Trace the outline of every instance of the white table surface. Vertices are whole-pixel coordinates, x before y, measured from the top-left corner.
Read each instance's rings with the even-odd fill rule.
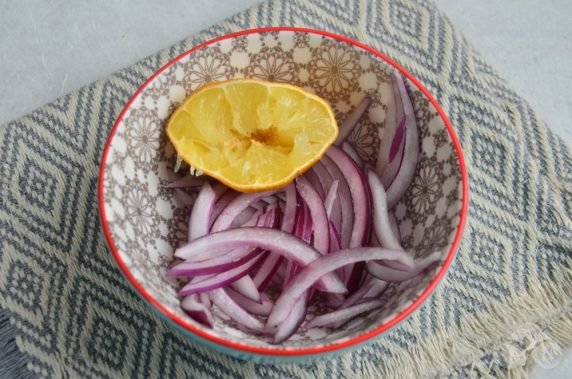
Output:
[[[101,0],[97,1],[80,0],[71,2],[63,0],[0,0],[0,86],[2,93],[0,104],[0,124],[27,113],[39,106],[126,66],[259,2],[259,0],[172,0],[161,2],[152,0],[124,1]],[[572,0],[435,0],[474,45],[508,82],[531,103],[543,119],[567,141],[572,144],[572,21]],[[572,379],[572,352],[562,356],[553,369],[540,368],[535,371],[535,378]]]

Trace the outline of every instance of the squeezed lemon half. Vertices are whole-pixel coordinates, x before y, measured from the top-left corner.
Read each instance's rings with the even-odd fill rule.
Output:
[[[174,112],[168,122],[166,132],[179,156],[193,168],[217,179],[233,189],[243,192],[263,191],[283,187],[318,161],[338,136],[338,128],[334,114],[329,104],[323,99],[297,86],[252,79],[238,79],[208,84],[191,94]]]

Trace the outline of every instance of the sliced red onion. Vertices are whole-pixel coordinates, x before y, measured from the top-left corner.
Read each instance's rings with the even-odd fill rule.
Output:
[[[256,274],[253,278],[253,282],[256,284],[258,291],[263,291],[270,283],[273,277],[283,261],[282,255],[270,253],[266,258],[262,264],[260,268]]]
[[[331,221],[329,225],[330,227],[329,231],[330,235],[330,246],[329,253],[330,253],[341,250],[341,241],[339,233],[336,229],[332,222]]]
[[[217,232],[228,228],[233,222],[238,215],[253,203],[258,200],[271,194],[273,192],[254,192],[250,193],[242,193],[232,200],[220,214],[214,222],[210,232]]]
[[[402,270],[386,265],[381,262],[367,262],[367,271],[373,276],[383,281],[398,282],[408,280],[418,275],[431,265],[441,260],[441,253],[437,251],[424,258],[414,260],[414,265],[406,270]]]
[[[242,308],[248,312],[255,315],[265,316],[269,315],[273,306],[273,303],[266,295],[262,294],[261,298],[261,302],[257,302],[250,299],[242,295],[238,292],[230,288],[226,288],[225,290],[229,296],[231,298]]]
[[[330,187],[324,201],[324,209],[325,207],[327,217],[330,218],[332,213],[332,211],[334,204],[337,199],[339,181],[335,180]]]
[[[389,219],[388,212],[386,194],[380,179],[376,173],[372,170],[367,170],[367,177],[371,191],[373,200],[373,225],[376,236],[382,247],[398,250],[404,250],[399,240],[392,230]]]
[[[402,271],[394,269],[376,262],[369,262],[366,266],[369,274],[381,280],[391,282],[398,282],[408,280],[416,276],[417,274],[411,271]]]
[[[324,190],[331,188],[335,180],[332,177],[329,171],[321,160],[313,166],[311,171],[314,171]],[[342,228],[342,211],[339,196],[335,196],[337,197],[333,203],[331,212],[329,218],[340,232]],[[333,166],[333,169],[336,169],[332,162],[329,164]],[[346,186],[347,193],[349,194],[349,190]],[[324,157],[321,158],[325,161]],[[346,220],[347,223],[350,220]],[[339,188],[339,182],[338,185]]]
[[[364,280],[367,275],[365,268],[365,262],[358,262],[353,265],[349,280],[347,281],[346,285],[348,292],[352,294],[358,290],[361,286]]]
[[[235,266],[232,262],[243,259],[245,255],[252,251],[252,249],[244,248],[239,248],[235,249],[225,249],[217,251],[211,251],[210,255],[206,258],[203,256],[189,256],[184,263],[195,263],[195,265],[191,264],[187,265],[180,264],[181,268],[200,267],[204,268],[209,267],[215,267],[218,265],[222,265],[230,263],[231,267]],[[259,216],[258,212],[252,215],[251,219],[244,223],[241,227],[262,226],[270,226],[276,222],[276,211],[269,212],[262,215],[263,208]],[[197,274],[189,274],[187,275],[176,275],[178,276],[199,275]],[[202,266],[196,266],[197,263],[202,264]]]
[[[261,295],[252,279],[249,275],[245,275],[245,276],[230,284],[230,287],[242,295],[256,302],[261,303]]]
[[[379,173],[385,188],[390,186],[400,168],[404,147],[404,133],[407,126],[406,121],[407,116],[404,110],[403,102],[400,95],[398,82],[402,82],[401,75],[393,73],[392,87],[393,93],[392,101],[388,106],[388,110],[384,129],[381,138],[378,156],[378,161],[376,165],[376,171]]]
[[[312,221],[311,217],[310,212],[307,206],[303,201],[301,197],[298,197],[299,203],[297,206],[297,211],[294,231],[293,232],[294,235],[299,238],[306,243],[311,244],[312,236]]]
[[[371,288],[365,293],[363,297],[364,299],[369,298],[376,298],[382,294],[385,290],[388,287],[389,283],[370,276],[371,277],[368,277],[367,285],[371,285]]]
[[[181,302],[181,306],[186,313],[192,318],[196,321],[210,328],[214,327],[213,326],[213,322],[212,315],[210,309],[206,305],[202,303],[198,295],[194,294],[184,298]]]
[[[203,276],[197,276],[186,285],[179,291],[179,296],[186,296],[195,293],[205,292],[222,287],[235,281],[248,274],[259,261],[260,257],[256,257],[241,265],[215,275]]]
[[[312,222],[310,212],[307,207],[301,196],[297,196],[298,201],[295,226],[293,233],[293,235],[310,245],[312,240]],[[298,270],[298,265],[289,259],[286,263],[283,279],[283,285],[287,284],[294,276]]]
[[[221,288],[213,290],[209,295],[214,304],[223,312],[239,324],[251,330],[259,332],[263,330],[264,326],[261,321],[250,314],[242,308],[226,293],[224,289]]]
[[[366,236],[366,225],[370,220],[371,210],[367,208],[368,202],[368,194],[365,188],[366,184],[362,173],[350,157],[342,150],[332,145],[326,153],[331,160],[338,166],[342,174],[347,181],[351,196],[353,207],[354,221],[350,240],[349,247],[356,247],[361,246],[367,241]]]
[[[267,322],[267,327],[272,328],[276,328],[288,315],[290,309],[303,293],[309,289],[316,281],[341,267],[358,262],[365,262],[373,260],[395,260],[413,269],[414,265],[413,259],[403,251],[398,251],[380,248],[372,248],[362,247],[358,248],[348,249],[322,256],[311,263],[302,269],[283,291],[277,300]]]
[[[192,256],[185,261],[171,268],[166,274],[169,277],[182,277],[213,274],[232,269],[241,265],[253,258],[263,253],[260,249],[256,249],[241,247],[232,250],[212,251],[209,258]],[[249,221],[245,222],[243,226],[262,226],[271,227],[277,223],[276,209],[272,209],[261,216],[262,209],[254,213]]]
[[[292,336],[303,322],[306,315],[307,309],[307,305],[308,297],[306,293],[299,298],[293,306],[287,318],[278,326],[274,335],[273,343],[278,344],[286,340]]]
[[[313,231],[313,245],[315,249],[323,255],[328,253],[329,249],[329,223],[323,201],[319,194],[306,178],[301,176],[296,179],[296,186],[301,196],[308,208],[311,219]]]
[[[281,230],[288,233],[292,233],[295,223],[296,212],[297,200],[297,192],[294,184],[292,183],[286,186],[284,190],[286,197],[284,209],[284,213],[282,221]]]
[[[268,196],[264,197],[260,199],[261,201],[262,202],[267,204],[265,205],[271,205],[269,206],[276,205],[277,205],[279,199],[275,196],[275,193],[272,193]]]
[[[321,315],[315,317],[302,326],[306,330],[319,327],[340,326],[359,315],[374,309],[379,308],[383,305],[383,302],[379,300],[371,300],[352,306]]]
[[[401,241],[401,234],[397,220],[395,216],[392,212],[388,211],[388,213],[389,223],[392,231],[399,241]]]
[[[214,208],[212,217],[213,221],[217,219],[220,214],[228,205],[230,203],[237,197],[238,197],[240,193],[233,190],[228,190],[218,198]]]
[[[363,168],[364,166],[363,160],[360,158],[357,152],[352,146],[350,143],[346,142],[345,141],[342,145],[342,149],[352,158],[358,167]]]
[[[381,245],[377,239],[375,233],[371,233],[373,234],[370,237],[370,241],[369,246],[376,247],[381,247]]]
[[[338,166],[337,166],[327,154],[322,157],[320,162],[327,170],[334,180],[338,180],[338,198],[340,206],[340,223],[336,222],[334,216],[335,209],[333,209],[332,220],[340,232],[343,249],[349,247],[354,225],[354,213],[351,192],[346,179]]]
[[[225,253],[224,251],[213,258],[201,261],[192,261],[188,260],[178,264],[171,268],[166,274],[169,277],[178,277],[201,276],[220,273],[237,267],[242,265],[249,261],[261,253],[260,249],[245,247],[233,249],[231,252]]]
[[[339,133],[337,138],[334,144],[338,145],[342,144],[351,133],[369,106],[371,99],[366,96],[360,102],[350,114],[344,121],[339,128]]]
[[[398,172],[390,186],[386,189],[387,195],[387,199],[388,209],[392,209],[401,198],[413,180],[418,159],[419,151],[419,146],[418,133],[415,116],[412,104],[400,74],[393,74],[398,79],[397,83],[405,114],[407,116],[404,147],[403,154],[403,160]]]
[[[403,145],[405,133],[405,127],[407,116],[405,115],[400,121],[395,134],[389,153],[389,157],[390,163],[398,157],[401,157],[401,154],[399,154],[403,149]]]
[[[262,249],[272,251],[273,253],[282,255],[287,258],[294,261],[302,266],[306,266],[318,258],[320,255],[317,251],[297,237],[276,229],[249,227],[243,227],[210,234],[199,238],[187,244],[176,250],[175,254],[178,258],[185,259],[191,256],[199,256],[207,258],[212,251],[233,248],[239,246],[248,246],[252,248],[258,247]],[[335,273],[327,273],[321,280],[323,288],[330,292],[345,292],[345,287]]]
[[[343,300],[339,306],[339,308],[345,308],[350,307],[358,302],[372,289],[373,285],[369,280],[363,284],[359,289],[349,296]]]
[[[286,268],[283,280],[283,284],[284,286],[288,284],[294,278],[296,274],[299,270],[299,266],[295,263],[291,261],[287,261],[286,264]]]
[[[192,209],[189,224],[189,230],[188,234],[189,242],[208,233],[216,200],[216,193],[208,182],[204,182],[204,183],[200,190],[195,204]]]
[[[338,167],[343,176],[346,180],[350,192],[354,219],[349,244],[349,248],[363,246],[369,239],[367,227],[371,220],[371,210],[368,206],[369,198],[369,194],[366,183],[361,171],[347,154],[333,145],[326,154]],[[363,269],[363,264],[360,264],[355,267],[349,266],[343,269],[348,289],[352,292],[356,289],[362,279]],[[342,232],[342,247],[344,247],[344,235]]]
[[[350,275],[346,282],[346,286],[348,290],[348,292],[353,294],[356,290],[357,291],[361,284],[365,275],[365,262],[358,262],[354,264],[346,267],[351,267]]]
[[[406,124],[407,117],[403,116],[399,122],[391,143],[389,151],[383,152],[388,155],[389,163],[387,167],[381,172],[381,179],[385,186],[390,186],[395,178],[402,164],[403,152],[405,144]]]
[[[242,226],[253,219],[253,217],[257,217],[261,215],[263,212],[267,211],[266,207],[263,207],[259,209],[255,209],[254,207],[248,207],[239,214],[232,223],[229,228],[237,227]]]
[[[318,193],[323,200],[325,197],[325,192],[323,186],[314,170],[309,170],[303,175],[310,183]]]
[[[207,293],[202,293],[198,295],[201,302],[202,303],[206,306],[210,308],[212,304],[212,302],[210,298]]]
[[[275,280],[273,281],[277,283],[275,284],[279,284],[283,282],[284,280],[285,274],[286,276],[287,261],[285,258],[278,268],[276,272],[276,275],[279,280]]]

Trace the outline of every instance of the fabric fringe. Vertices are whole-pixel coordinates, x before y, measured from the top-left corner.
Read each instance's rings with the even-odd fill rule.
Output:
[[[14,325],[10,321],[10,312],[0,307],[0,378],[5,379],[16,378],[21,379],[33,378],[34,374],[27,369],[28,356],[24,353],[21,352],[17,345],[16,338],[18,332]]]
[[[543,287],[539,283],[533,294],[515,294],[513,299],[499,306],[489,308],[487,312],[468,316],[454,334],[455,328],[442,327],[442,332],[409,348],[407,354],[402,354],[384,362],[381,367],[362,365],[360,378],[419,378],[432,377],[525,378],[529,377],[536,364],[548,368],[557,366],[561,357],[572,344],[572,298],[562,287],[552,284]],[[562,278],[562,283],[568,282],[572,284],[571,278]],[[443,351],[443,346],[449,347]]]

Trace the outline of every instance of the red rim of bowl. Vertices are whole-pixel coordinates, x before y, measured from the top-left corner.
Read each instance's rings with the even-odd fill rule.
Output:
[[[276,356],[300,356],[321,354],[351,347],[362,343],[388,330],[406,318],[425,301],[443,278],[454,257],[460,242],[464,227],[468,210],[468,176],[464,159],[460,144],[453,128],[440,105],[424,86],[411,74],[389,57],[361,43],[347,37],[324,31],[309,28],[287,27],[266,27],[239,31],[219,37],[203,43],[180,55],[169,62],[156,72],[142,85],[138,89],[128,102],[118,117],[106,142],[101,161],[98,186],[98,197],[100,216],[105,237],[114,257],[125,276],[140,294],[166,317],[184,329],[213,343],[248,353]],[[130,272],[113,241],[109,228],[105,211],[103,195],[103,179],[105,171],[105,164],[112,140],[119,125],[132,104],[149,83],[175,63],[184,57],[213,43],[243,35],[278,31],[289,31],[310,33],[328,37],[354,45],[380,58],[398,70],[417,86],[433,105],[444,122],[453,142],[458,159],[462,177],[462,187],[463,197],[461,214],[457,231],[453,244],[440,270],[421,295],[404,310],[396,315],[393,319],[373,330],[350,339],[335,343],[309,348],[272,348],[260,346],[254,346],[224,339],[190,323],[171,312],[151,295],[135,278]]]

